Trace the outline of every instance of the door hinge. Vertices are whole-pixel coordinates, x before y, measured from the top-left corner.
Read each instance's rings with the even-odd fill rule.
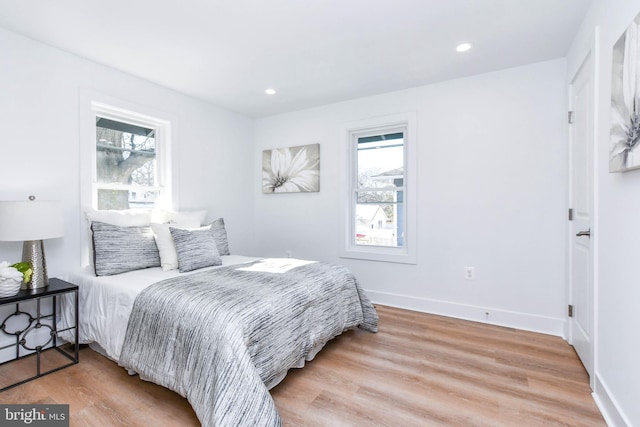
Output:
[[[569,124],[573,124],[574,122],[574,111],[568,111],[568,122]]]
[[[573,317],[573,305],[568,305],[568,317]]]
[[[568,210],[568,220],[571,221],[573,220],[573,210],[574,209],[570,208]]]

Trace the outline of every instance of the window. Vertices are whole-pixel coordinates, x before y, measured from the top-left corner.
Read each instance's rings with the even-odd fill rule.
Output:
[[[341,256],[346,257],[396,262],[415,263],[415,185],[415,115],[404,115],[366,121],[348,126],[346,131],[349,147],[348,166],[348,198],[344,240]]]
[[[403,200],[404,180],[404,128],[390,130],[393,133],[384,133],[376,132],[371,135],[356,135],[356,150],[357,176],[352,178],[356,180],[354,187],[355,218],[354,227],[354,244],[387,247],[402,247],[404,239],[404,204]]]
[[[92,163],[92,207],[101,210],[118,210],[170,206],[170,191],[166,184],[168,172],[168,122],[106,105],[93,103],[95,148]]]

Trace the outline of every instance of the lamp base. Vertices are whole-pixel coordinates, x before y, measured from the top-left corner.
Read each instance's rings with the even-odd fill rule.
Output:
[[[47,275],[44,248],[42,240],[34,240],[32,241],[24,241],[23,245],[22,260],[29,263],[33,271],[30,282],[20,284],[22,289],[36,289],[48,286],[48,279]]]

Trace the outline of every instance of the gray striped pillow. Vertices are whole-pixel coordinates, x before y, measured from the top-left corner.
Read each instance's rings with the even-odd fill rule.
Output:
[[[223,218],[219,218],[209,224],[211,228],[211,232],[213,235],[218,251],[220,255],[230,255],[227,235]]]
[[[172,236],[178,259],[178,268],[180,272],[186,272],[210,266],[222,265],[222,262],[212,232],[207,228],[192,230],[188,230],[170,227],[169,229]]]
[[[93,221],[91,225],[93,239],[95,275],[100,276],[111,275],[151,267],[160,266],[160,258],[151,227],[147,226],[129,227],[124,227]]]

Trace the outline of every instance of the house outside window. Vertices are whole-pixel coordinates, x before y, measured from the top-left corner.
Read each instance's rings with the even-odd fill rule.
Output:
[[[403,203],[404,167],[404,135],[405,131],[404,127],[395,129],[390,133],[385,129],[383,134],[378,131],[371,135],[356,135],[356,151],[357,175],[354,190],[355,216],[355,244],[386,247],[402,247],[404,239]]]
[[[348,193],[341,257],[408,263],[415,263],[415,154],[415,114],[408,114],[364,121],[348,125],[346,131],[349,149],[347,170]]]

